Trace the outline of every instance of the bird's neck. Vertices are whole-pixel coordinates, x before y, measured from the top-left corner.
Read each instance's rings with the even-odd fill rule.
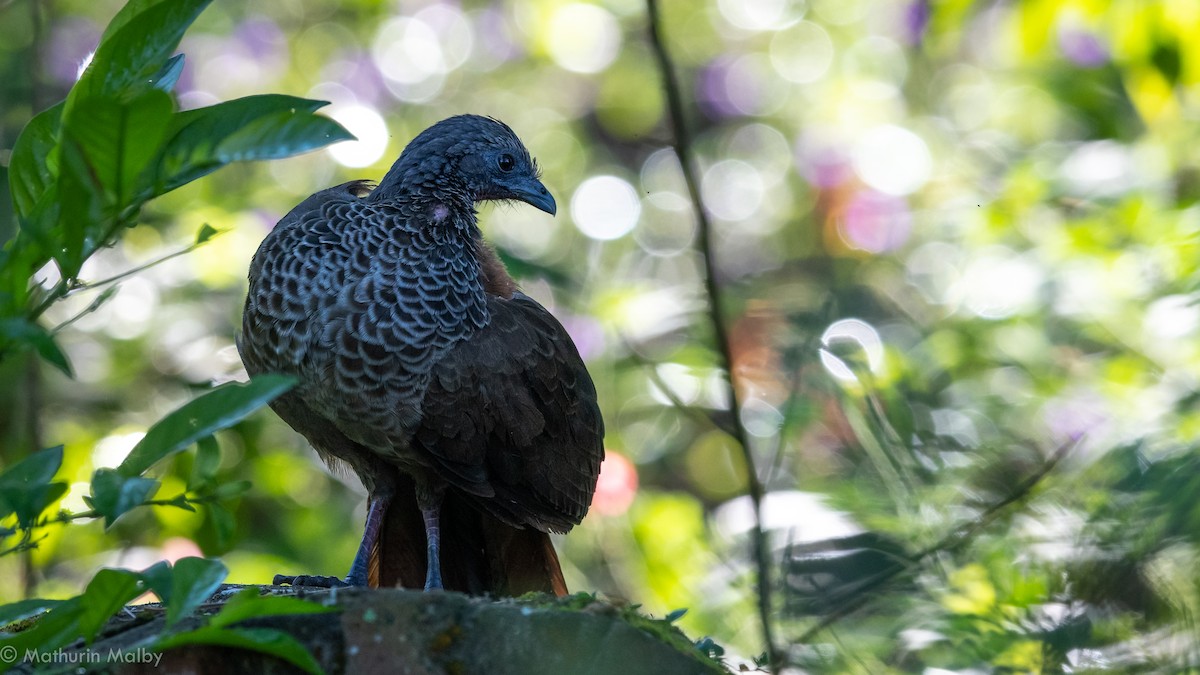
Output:
[[[480,265],[480,278],[485,293],[511,300],[512,295],[520,289],[513,278],[509,274],[505,266],[492,246],[481,241],[476,244],[476,257]]]
[[[474,196],[457,171],[449,170],[446,160],[438,154],[411,153],[406,150],[397,160],[369,196],[371,202],[392,202],[416,199],[440,201],[463,211],[473,210]]]

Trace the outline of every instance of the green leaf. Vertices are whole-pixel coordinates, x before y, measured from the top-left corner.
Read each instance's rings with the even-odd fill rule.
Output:
[[[143,504],[158,487],[158,481],[138,476],[125,476],[113,469],[103,468],[95,471],[92,477],[91,488],[91,507],[105,518],[105,528],[111,527],[115,520],[125,513]]]
[[[185,56],[181,53],[170,58],[159,72],[150,80],[153,87],[162,91],[167,92],[172,91],[182,73],[185,63]]]
[[[159,561],[138,573],[139,578],[149,589],[154,591],[162,602],[167,603],[166,598],[170,595],[174,581],[174,572],[169,561]]]
[[[323,672],[319,664],[303,645],[290,635],[282,631],[271,628],[221,628],[207,626],[198,629],[166,637],[152,644],[150,648],[161,651],[188,645],[218,645],[252,650],[268,654],[284,660],[307,672],[315,675]]]
[[[27,217],[55,181],[57,170],[55,153],[63,107],[62,102],[38,114],[27,124],[18,137],[13,147],[9,167],[10,188],[18,217],[23,218]]]
[[[15,318],[11,319],[0,320],[0,335],[6,343],[31,346],[42,358],[69,377],[73,377],[73,373],[67,358],[51,334],[40,326],[23,319]]]
[[[35,214],[45,209],[47,213],[39,218],[44,225],[53,228],[49,245],[43,242],[43,247],[52,252],[63,277],[70,279],[76,278],[86,256],[85,250],[89,232],[93,232],[102,221],[102,210],[104,190],[89,166],[85,152],[76,139],[64,138],[59,146],[59,158],[60,166],[56,192],[48,191],[47,195],[54,198],[53,205],[46,206],[41,201],[35,209]],[[57,195],[70,195],[61,199]]]
[[[713,640],[711,637],[705,636],[696,642],[696,647],[703,653],[710,658],[719,659],[724,656],[725,652],[724,648]]]
[[[192,505],[186,494],[180,494],[169,501],[169,505],[191,512],[196,512],[196,509]]]
[[[212,435],[199,439],[197,451],[188,482],[187,487],[192,490],[203,488],[213,484],[219,468],[220,460],[220,453],[219,444]]]
[[[29,628],[0,639],[0,654],[10,647],[15,650],[15,654],[24,655],[27,650],[35,650],[41,653],[49,653],[66,645],[81,637],[80,626],[80,618],[83,612],[82,595],[61,602],[40,618]]]
[[[65,482],[50,482],[62,465],[63,449],[61,445],[34,453],[8,468],[0,477],[0,520],[14,514],[22,528],[28,528],[47,507],[62,496],[68,490]]]
[[[44,599],[28,599],[0,606],[0,629],[12,623],[35,616],[62,603],[62,600]]]
[[[260,95],[242,98],[199,109],[177,113],[172,124],[173,134],[168,142],[160,163],[158,193],[164,193],[209,173],[231,162],[286,157],[354,137],[331,119],[312,113],[328,103],[283,95]]]
[[[256,119],[222,141],[217,148],[217,157],[224,162],[280,158],[326,146],[330,144],[356,138],[331,118],[315,115],[303,114],[297,110],[278,112]]]
[[[233,425],[294,386],[295,378],[279,375],[262,375],[247,383],[231,383],[215,388],[169,414],[149,429],[145,437],[136,445],[117,470],[124,476],[138,476],[161,459],[185,449],[202,438]]]
[[[201,227],[197,233],[195,244],[198,245],[205,243],[221,232],[205,222]]]
[[[89,643],[109,619],[129,602],[145,591],[139,575],[128,570],[110,569],[102,569],[94,577],[80,597],[79,634]]]
[[[127,5],[109,24],[88,67],[70,93],[67,100],[67,115],[79,100],[95,97],[117,99],[131,93],[137,93],[155,84],[155,79],[163,70],[187,28],[212,0],[136,0]]]
[[[149,180],[139,181],[139,177],[159,153],[174,112],[174,104],[170,95],[157,89],[149,89],[134,97],[120,99],[95,97],[79,99],[63,118],[62,129],[63,138],[72,140],[82,154],[90,175],[104,191],[104,203],[111,205],[113,212],[135,202],[135,197],[149,198]]]
[[[178,560],[172,569],[163,563],[153,566],[142,573],[142,578],[159,596],[167,607],[166,620],[168,626],[172,625],[210,598],[228,575],[228,569],[219,561],[196,557],[189,557]]]
[[[252,482],[243,480],[244,481],[235,481],[224,483],[216,487],[212,492],[212,496],[220,500],[229,499],[247,492],[252,486]]]
[[[58,197],[59,186],[56,172],[56,182],[48,186],[29,213],[19,218],[20,231],[6,262],[6,282],[22,284],[10,292],[13,298],[26,299],[42,291],[42,287],[32,287],[28,279],[52,257],[57,260],[62,244],[62,235],[57,229],[63,207]],[[57,151],[53,155],[54,159],[51,163],[57,165],[61,155],[61,148],[56,146]],[[25,302],[16,303],[17,313],[24,313]]]
[[[262,595],[256,589],[248,588],[233,596],[227,601],[218,614],[211,619],[210,625],[219,628],[228,627],[237,622],[252,618],[285,615],[323,613],[339,611],[337,607],[327,606],[290,596]]]
[[[236,521],[232,513],[222,505],[210,502],[207,506],[208,521],[213,529],[213,535],[217,549],[222,551],[227,549],[236,529]]]

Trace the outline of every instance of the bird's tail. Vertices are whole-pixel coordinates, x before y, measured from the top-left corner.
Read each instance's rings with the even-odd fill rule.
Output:
[[[565,596],[567,590],[558,557],[548,534],[534,529],[518,529],[504,523],[470,505],[464,497],[453,490],[447,490],[442,503],[440,522],[442,578],[445,589],[474,595],[517,596],[533,591]],[[424,528],[411,480],[402,475],[394,497],[385,515],[381,535],[369,562],[369,582],[372,587],[423,588],[426,575],[426,552]]]

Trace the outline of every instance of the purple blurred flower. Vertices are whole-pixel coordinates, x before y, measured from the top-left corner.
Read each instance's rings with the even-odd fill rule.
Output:
[[[574,343],[583,361],[588,361],[598,357],[603,354],[606,344],[604,330],[600,323],[588,317],[563,314],[559,314],[558,317]]]
[[[738,116],[738,112],[728,99],[725,88],[725,81],[732,62],[729,58],[721,58],[713,61],[696,73],[697,80],[695,89],[701,109],[710,117],[715,118]]]
[[[1061,28],[1058,32],[1058,39],[1059,47],[1064,56],[1077,65],[1088,68],[1100,67],[1109,61],[1109,54],[1107,49],[1094,34],[1075,28]]]
[[[287,47],[285,38],[282,32],[274,22],[267,18],[259,16],[248,18],[237,26],[233,33],[233,40],[239,44],[247,55],[257,60],[275,59],[286,56]]]
[[[722,57],[714,60],[698,72],[696,89],[701,108],[708,117],[717,119],[759,114],[768,96],[767,87],[771,86],[747,58]]]
[[[379,104],[386,91],[386,85],[382,74],[369,54],[356,50],[344,53],[327,63],[321,74],[321,81],[338,83],[351,91],[358,102],[373,106]]]
[[[810,185],[820,189],[831,189],[843,183],[853,175],[849,159],[844,151],[825,140],[821,139],[817,133],[805,133],[797,143],[795,154],[797,169]]]
[[[906,43],[912,46],[916,46],[922,43],[932,15],[932,7],[929,0],[916,0],[906,7],[904,14],[904,38]]]
[[[476,53],[486,55],[486,63],[491,67],[503,62],[520,57],[523,51],[521,45],[512,39],[510,25],[502,10],[495,8],[490,8],[474,13],[474,33],[478,39]]]
[[[906,242],[912,230],[912,216],[906,201],[902,198],[869,190],[856,193],[845,208],[839,228],[842,238],[853,248],[873,253],[880,253],[896,249]]]
[[[1111,423],[1112,416],[1103,397],[1094,391],[1078,390],[1048,401],[1042,408],[1042,417],[1055,442],[1075,442],[1084,437],[1102,435],[1106,432],[1105,428]]]

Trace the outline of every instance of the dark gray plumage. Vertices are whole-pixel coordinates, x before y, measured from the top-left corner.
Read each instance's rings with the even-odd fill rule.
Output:
[[[308,439],[326,461],[343,460],[355,470],[371,494],[366,533],[346,583],[365,586],[381,523],[403,475],[411,476],[424,520],[428,552],[426,588],[440,587],[438,510],[446,489],[509,526],[563,533],[582,520],[590,504],[603,454],[603,427],[592,382],[566,331],[545,309],[521,293],[482,238],[476,224],[475,203],[484,200],[522,200],[552,214],[556,203],[538,179],[535,163],[511,129],[494,119],[465,115],[444,120],[414,138],[375,190],[364,182],[352,182],[314,194],[290,212],[263,241],[251,264],[239,352],[250,374],[271,372],[297,375],[299,386],[272,405],[280,416]],[[335,584],[330,578],[298,577],[298,583]]]

